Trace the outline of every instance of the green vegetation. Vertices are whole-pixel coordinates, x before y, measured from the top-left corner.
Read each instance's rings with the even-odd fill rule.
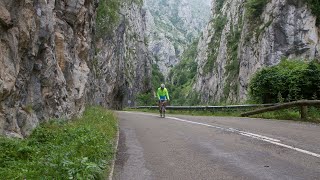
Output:
[[[169,114],[182,115],[200,116],[223,116],[221,117],[227,116],[236,117],[240,117],[241,111],[233,110],[229,110],[211,111],[204,111],[186,110],[171,110],[167,109],[166,112],[169,116]],[[136,111],[147,112],[152,113],[159,114],[159,110],[153,109],[126,109],[126,111]]]
[[[261,34],[272,24],[273,20],[274,19],[270,20],[261,27],[256,27],[254,31],[255,31],[255,35],[257,39],[260,35]],[[250,36],[254,33],[252,32],[248,34],[250,34]],[[248,37],[249,39],[249,36]]]
[[[300,117],[300,110],[297,108],[290,108],[292,109],[280,110],[278,111],[268,112],[252,116],[253,117],[257,118],[272,119],[289,120],[302,121]],[[308,117],[305,121],[317,123],[320,123],[320,110],[319,108],[311,107],[308,110]]]
[[[159,85],[165,82],[165,79],[162,73],[161,73],[159,68],[157,64],[152,64],[152,79],[151,77],[152,87],[154,87],[155,88],[161,86]]]
[[[271,1],[269,0],[247,0],[246,4],[245,2],[246,14],[246,19],[248,19],[250,24],[249,25],[249,31],[246,35],[245,37],[246,41],[245,42],[249,43],[251,38],[254,37],[257,39],[260,35],[261,33],[265,31],[265,29],[269,27],[271,24],[273,20],[271,20],[263,25],[262,27],[260,26],[264,23],[263,22],[260,17],[264,10],[266,5]]]
[[[186,30],[180,27],[182,27],[184,23],[182,19],[180,18],[179,13],[178,5],[178,1],[174,1],[175,4],[171,7],[173,8],[172,10],[172,14],[174,15],[170,16],[169,17],[169,18],[171,22],[178,30],[182,32]]]
[[[295,60],[283,60],[279,65],[271,67],[265,68],[258,72],[253,78],[250,83],[250,97],[255,101],[261,103],[266,103],[287,102],[295,100],[308,99],[320,99],[320,66],[318,62],[314,61],[308,63],[303,61]]]
[[[222,8],[224,4],[225,0],[216,0],[216,7],[215,8],[216,12],[219,12]]]
[[[27,104],[26,106],[22,107],[23,110],[30,114],[33,113],[33,109],[32,104]]]
[[[120,5],[121,1],[117,0],[101,0],[97,9],[96,26],[96,38],[102,38],[111,36],[113,30],[117,24],[119,20],[119,13]]]
[[[241,29],[237,27],[236,26],[234,31],[234,27],[231,27],[231,31],[228,35],[227,40],[228,44],[227,45],[228,58],[226,67],[226,71],[225,75],[227,76],[225,88],[224,86],[224,98],[227,99],[231,91],[238,93],[239,82],[238,81],[239,69],[238,50],[241,33]]]
[[[184,53],[181,57],[181,62],[177,66],[173,68],[169,74],[169,81],[171,82],[166,84],[173,104],[178,104],[178,101],[182,103],[191,90],[191,82],[195,76],[197,69],[197,63],[194,61],[196,57],[197,52],[197,41],[195,41]],[[165,82],[165,78],[160,71],[158,66],[154,63],[152,66],[152,85],[155,90],[160,84]],[[140,105],[155,105],[157,99],[154,99],[154,95],[149,93],[150,94],[139,95],[137,99]],[[181,44],[184,42],[180,42],[179,39],[173,39],[178,37],[172,37],[166,37],[174,42],[174,46],[177,54],[179,44]],[[173,31],[168,27],[170,26],[166,27],[162,21],[159,21],[158,27],[161,27],[161,29],[166,29],[169,31]],[[172,23],[179,23],[180,19],[179,19],[177,14],[170,19]],[[178,13],[177,8],[173,13]],[[182,91],[185,96],[181,95]],[[157,62],[158,62],[157,57],[155,57]],[[166,3],[165,1],[161,3]],[[192,39],[190,36],[190,40]]]
[[[204,67],[204,73],[207,74],[212,73],[214,69],[215,65],[215,61],[216,61],[219,49],[220,42],[221,40],[222,32],[225,26],[227,21],[226,17],[220,14],[220,15],[217,16],[213,21],[214,35],[211,39],[210,43],[208,45],[208,50],[211,52],[209,52],[207,61],[205,66]]]
[[[175,85],[177,86],[181,86],[185,85],[188,81],[192,80],[195,76],[197,71],[197,64],[195,61],[197,54],[197,49],[198,41],[194,41],[189,47],[189,48],[185,50],[184,55],[183,53],[181,62],[172,69],[169,75],[170,82]]]
[[[224,16],[220,14],[221,15],[219,15],[214,19],[213,23],[213,27],[215,31],[215,36],[221,36],[222,34],[222,32],[226,24],[227,20],[228,19]]]
[[[142,0],[133,0],[134,3],[141,7],[142,6],[144,1]]]
[[[312,10],[312,12],[317,18],[317,24],[319,27],[320,23],[320,1],[318,0],[306,0],[306,2],[311,10]]]
[[[256,21],[261,15],[263,12],[266,5],[269,1],[270,0],[247,0],[247,2],[245,4],[246,10],[246,14],[248,18],[252,21]]]
[[[156,27],[157,27],[164,31],[165,32],[174,32],[175,30],[173,26],[169,24],[166,24],[168,23],[161,21],[163,20],[157,19],[155,21]]]
[[[101,68],[99,66],[99,62],[97,57],[94,57],[90,64],[92,67],[93,68],[91,68],[96,79],[98,79],[102,78],[102,73],[103,73]],[[98,50],[97,48],[96,50]],[[97,51],[96,53],[98,53]]]
[[[171,96],[172,104],[177,105],[197,105],[199,102],[198,98],[198,94],[192,91],[192,86],[196,75],[197,69],[197,64],[195,61],[197,54],[197,50],[198,40],[195,40],[189,47],[189,48],[184,51],[181,62],[172,69],[169,74],[169,80],[168,89]]]
[[[129,3],[125,1],[121,0],[100,0],[99,3],[97,10],[96,23],[96,38],[109,38],[113,35],[113,30],[115,29],[119,22],[120,14],[120,8],[122,3]],[[143,4],[143,0],[134,0],[130,2],[131,4],[132,2],[138,5],[138,6],[142,6]]]
[[[150,91],[149,91],[138,94],[136,97],[136,101],[138,106],[142,106],[155,105],[157,104],[157,99],[155,98],[155,94],[154,94]],[[155,92],[160,85],[161,84],[165,82],[165,79],[159,68],[157,64],[152,64],[152,72],[151,83],[154,90]],[[158,61],[156,56],[156,61]]]
[[[147,92],[149,93],[142,93],[137,95],[136,100],[138,106],[144,106],[155,105],[157,104],[157,100],[151,92]],[[157,87],[156,85],[155,87]]]
[[[0,137],[0,173],[2,179],[104,179],[109,170],[109,166],[115,154],[114,141],[116,136],[117,128],[116,118],[113,113],[105,110],[99,107],[89,107],[84,113],[83,117],[71,121],[57,120],[46,123],[35,129],[31,136],[24,140],[18,139],[11,139]]]

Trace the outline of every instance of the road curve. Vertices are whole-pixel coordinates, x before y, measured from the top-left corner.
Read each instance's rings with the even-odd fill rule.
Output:
[[[113,180],[177,179],[189,180],[208,179],[304,179],[320,179],[320,126],[315,124],[287,121],[281,121],[245,118],[216,117],[170,116],[164,119],[153,114],[134,112],[117,112],[120,126],[120,138]]]

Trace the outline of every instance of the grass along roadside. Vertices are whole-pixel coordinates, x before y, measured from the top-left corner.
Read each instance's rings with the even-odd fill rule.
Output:
[[[6,179],[107,179],[111,164],[115,154],[115,140],[117,132],[117,123],[116,116],[111,112],[99,107],[88,107],[84,113],[82,118],[74,119],[70,121],[60,120],[51,121],[43,124],[36,128],[30,137],[23,140],[19,139],[9,139],[4,137],[0,137],[0,170],[1,178]]]
[[[251,117],[269,119],[276,119],[287,120],[291,120],[307,122],[320,123],[320,108],[310,107],[308,109],[308,118],[305,120],[301,120],[300,116],[300,112],[299,108],[292,108],[284,110],[275,111],[269,112],[264,113],[251,116]]]
[[[166,114],[171,115],[169,114],[181,115],[202,116],[208,116],[237,117],[241,117],[241,113],[252,110],[254,109],[249,109],[247,110],[229,110],[207,111],[202,111],[174,110],[167,110]],[[278,120],[288,120],[301,121],[300,116],[299,109],[297,108],[292,108],[290,109],[282,110],[264,113],[252,116],[249,117],[254,118],[273,119]],[[308,109],[308,119],[304,121],[310,122],[319,123],[320,123],[320,109],[312,107]],[[126,111],[132,111],[145,112],[159,114],[159,110],[147,109],[126,109]]]
[[[167,108],[166,113],[166,114],[171,115],[169,114],[182,115],[200,116],[231,116],[236,117],[240,116],[241,112],[239,111],[199,111],[201,110],[197,111],[193,110],[192,111],[186,110],[168,110]],[[159,114],[159,110],[147,109],[128,109],[130,108],[124,110],[128,111],[145,112]]]

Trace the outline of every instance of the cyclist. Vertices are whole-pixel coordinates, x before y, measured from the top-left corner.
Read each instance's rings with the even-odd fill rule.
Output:
[[[157,92],[157,96],[159,101],[159,110],[161,114],[161,102],[164,102],[164,107],[166,107],[166,103],[167,99],[168,101],[170,100],[168,90],[166,89],[164,84],[160,84],[162,85],[158,88]]]

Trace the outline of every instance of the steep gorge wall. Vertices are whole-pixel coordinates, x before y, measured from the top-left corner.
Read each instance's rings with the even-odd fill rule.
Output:
[[[116,109],[120,109],[125,106],[131,106],[135,105],[136,97],[139,93],[151,92],[151,58],[147,49],[146,34],[146,11],[142,7],[142,2],[129,1],[129,2],[124,1],[119,4],[119,16],[111,32],[106,34],[101,38],[99,38],[96,47],[96,55],[92,65],[93,72],[90,78],[90,85],[89,102],[95,104],[99,104]]]
[[[144,40],[145,21],[141,1],[131,1],[124,4],[119,11],[121,15],[117,26],[112,29],[112,34],[99,39],[95,38],[96,30],[96,12],[99,0],[0,0],[0,99],[0,133],[9,136],[21,137],[26,136],[41,122],[54,118],[70,118],[81,115],[86,105],[93,104],[118,109],[127,104],[128,100],[134,101],[134,95],[142,91],[147,91],[149,87],[150,63]]]
[[[95,10],[97,1],[79,0],[62,1],[62,0],[53,1],[41,0],[0,0],[0,7],[1,11],[0,16],[0,60],[1,64],[0,71],[0,94],[1,100],[0,109],[0,134],[5,134],[13,136],[26,136],[41,121],[51,118],[70,118],[77,115],[83,111],[86,97],[86,86],[90,70],[86,63],[91,60],[91,50],[93,46],[93,41],[92,37],[94,26]]]
[[[214,17],[207,27],[202,36],[198,45],[198,55],[196,60],[198,64],[198,68],[196,80],[193,88],[200,94],[202,103],[219,102],[226,102],[230,103],[243,102],[248,98],[248,84],[252,75],[262,67],[271,66],[278,64],[282,58],[299,59],[320,59],[320,45],[319,26],[316,25],[316,17],[304,1],[300,0],[269,0],[263,7],[261,12],[249,15],[245,0],[213,0],[213,13]]]
[[[167,77],[171,68],[180,62],[182,53],[194,40],[198,38],[202,30],[208,21],[210,14],[210,8],[209,4],[210,0],[148,0],[144,2],[147,10],[146,19],[147,17],[147,32],[148,48],[154,58],[155,56],[154,64],[158,65],[161,72]]]

